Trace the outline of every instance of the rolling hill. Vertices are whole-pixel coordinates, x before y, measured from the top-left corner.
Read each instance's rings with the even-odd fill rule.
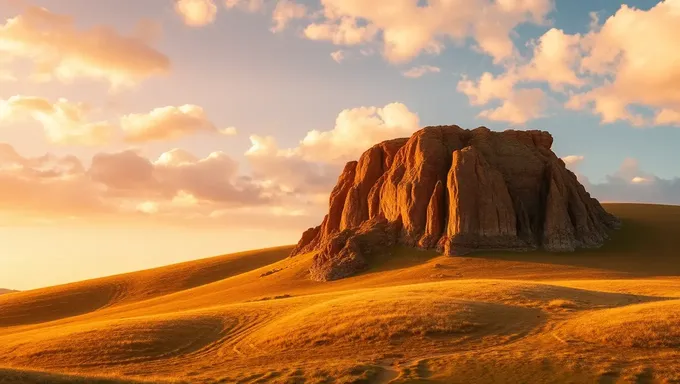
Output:
[[[11,293],[13,292],[17,292],[13,290],[0,288],[0,295],[5,294]]]
[[[292,246],[222,256],[133,273],[0,296],[0,383],[141,383],[360,383],[591,382],[674,382],[680,380],[680,328],[680,255],[680,207],[628,204],[606,204],[605,208],[622,219],[624,225],[602,249],[556,254],[540,251],[528,253],[488,252],[456,257],[398,247],[369,260],[369,267],[356,276],[332,282],[317,282],[308,278],[313,253],[287,258]]]

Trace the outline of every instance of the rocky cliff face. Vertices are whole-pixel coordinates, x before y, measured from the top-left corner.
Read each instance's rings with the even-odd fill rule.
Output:
[[[425,249],[437,249],[449,255],[460,255],[479,250],[529,250],[543,248],[549,251],[562,252],[601,246],[611,230],[619,225],[618,220],[604,210],[597,200],[591,197],[575,176],[551,150],[553,138],[547,131],[516,131],[494,132],[484,127],[468,130],[455,126],[440,126],[421,129],[409,139],[395,139],[378,144],[364,153],[359,160],[346,165],[330,197],[329,212],[320,226],[306,231],[291,255],[316,251],[311,273],[313,279],[322,281],[339,279],[353,274],[365,267],[372,254],[388,251],[395,243]]]

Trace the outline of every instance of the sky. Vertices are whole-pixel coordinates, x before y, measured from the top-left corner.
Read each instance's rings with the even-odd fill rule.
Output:
[[[554,150],[594,196],[603,201],[680,204],[680,0],[651,1],[495,0],[50,0],[0,0],[0,244],[0,287],[23,290],[125,272],[248,249],[295,243],[304,229],[321,222],[333,186],[343,165],[380,140],[409,136],[423,126],[454,124],[468,128],[548,130],[555,138]]]

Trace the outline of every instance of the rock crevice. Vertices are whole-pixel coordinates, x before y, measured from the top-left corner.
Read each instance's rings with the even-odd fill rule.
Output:
[[[605,211],[596,199],[592,198],[565,165],[551,150],[553,138],[547,131],[515,131],[495,132],[483,127],[468,131],[455,125],[423,128],[408,139],[394,139],[376,145],[365,152],[359,160],[346,165],[330,197],[328,213],[320,226],[306,230],[291,256],[316,251],[310,272],[313,279],[323,281],[347,277],[365,268],[371,254],[388,251],[391,246],[398,244],[425,249],[437,249],[449,255],[460,255],[479,250],[531,250],[541,248],[549,251],[560,252],[601,246],[620,222]]]

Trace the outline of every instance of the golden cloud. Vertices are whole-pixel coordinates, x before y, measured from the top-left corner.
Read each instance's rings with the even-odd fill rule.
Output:
[[[202,132],[207,133],[219,133],[227,135],[232,135],[236,134],[236,130],[233,126],[223,129],[218,129],[208,118],[203,108],[195,105],[184,105],[178,107],[170,106],[158,108],[144,114],[132,114],[126,115],[121,118],[121,127],[126,141],[136,143],[154,141],[170,140]]]
[[[175,10],[183,19],[186,25],[194,27],[204,26],[211,23],[215,20],[217,12],[217,7],[213,0],[177,0],[175,4]]]
[[[47,137],[52,143],[74,145],[99,145],[109,142],[115,130],[114,126],[105,121],[89,122],[87,118],[89,107],[83,103],[74,103],[62,98],[54,102],[44,98],[18,95],[5,100],[0,100],[0,122],[8,122],[19,121],[27,119],[34,120],[42,124]]]
[[[170,60],[166,56],[147,44],[142,38],[122,35],[110,27],[99,26],[88,29],[79,29],[71,17],[54,13],[44,8],[32,6],[25,9],[23,13],[7,20],[4,24],[0,24],[0,54],[6,62],[19,59],[32,61],[34,65],[34,76],[44,79],[55,79],[66,82],[81,78],[85,78],[108,81],[113,87],[130,86],[147,77],[168,72],[170,68]]]

